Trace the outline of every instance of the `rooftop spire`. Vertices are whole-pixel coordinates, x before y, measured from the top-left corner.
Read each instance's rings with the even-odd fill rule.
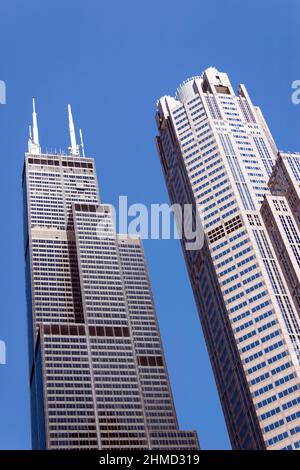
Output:
[[[80,139],[80,145],[83,158],[84,156],[85,158],[85,154],[84,145],[83,138],[82,129],[79,129]]]
[[[39,142],[39,137],[37,119],[37,115],[35,107],[35,100],[33,97],[32,102],[33,107],[32,116],[32,130],[31,132],[31,127],[30,125],[29,129],[28,152],[34,154],[41,154],[41,148]]]
[[[68,104],[68,116],[69,122],[70,140],[71,146],[69,147],[70,155],[73,156],[80,156],[79,147],[77,144],[73,118],[72,113],[71,106],[72,105]]]
[[[33,142],[39,145],[39,137],[37,121],[37,115],[35,107],[35,98],[32,99],[33,105],[33,111],[32,115],[33,121]]]

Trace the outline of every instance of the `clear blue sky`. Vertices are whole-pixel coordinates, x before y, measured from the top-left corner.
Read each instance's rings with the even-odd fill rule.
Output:
[[[87,155],[96,157],[102,202],[116,203],[119,195],[129,195],[129,202],[158,203],[169,202],[154,143],[156,131],[154,117],[156,100],[163,94],[173,94],[180,82],[212,65],[228,73],[235,88],[240,82],[245,83],[254,102],[261,106],[279,147],[291,151],[300,150],[300,107],[291,104],[291,81],[300,78],[299,39],[300,5],[298,0],[253,0],[249,2],[237,0],[217,0],[213,2],[194,0],[108,1],[90,0],[0,0],[0,78],[7,83],[7,104],[0,107],[0,153],[1,163],[0,184],[1,224],[0,238],[1,250],[0,286],[1,292],[0,336],[7,344],[7,366],[0,366],[0,449],[22,449],[30,447],[27,349],[22,241],[21,174],[31,110],[31,97],[36,95],[40,126],[40,137],[43,149],[68,147],[66,104],[72,102],[76,123],[84,129]],[[197,428],[203,449],[229,448],[229,442],[180,246],[178,241],[145,241],[145,248],[180,425],[183,429]]]

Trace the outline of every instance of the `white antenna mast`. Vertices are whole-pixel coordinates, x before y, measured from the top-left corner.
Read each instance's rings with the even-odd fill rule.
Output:
[[[80,156],[79,151],[79,147],[76,142],[76,137],[75,130],[72,113],[71,106],[72,105],[68,104],[68,114],[69,124],[70,140],[71,146],[69,147],[70,155],[73,156]]]
[[[28,153],[33,153],[32,144],[32,136],[31,125],[29,125],[29,132],[28,147]]]
[[[33,111],[32,115],[33,121],[33,142],[38,145],[39,145],[39,137],[37,119],[37,115],[35,107],[35,98],[32,99],[33,105]]]
[[[28,149],[29,153],[36,154],[41,154],[41,148],[39,142],[39,137],[37,119],[37,115],[35,107],[35,100],[33,97],[32,102],[33,107],[32,118],[33,126],[31,131],[31,125],[29,128],[29,132]]]
[[[84,143],[83,140],[82,129],[79,129],[80,139],[80,145],[82,152],[82,156],[85,157]]]

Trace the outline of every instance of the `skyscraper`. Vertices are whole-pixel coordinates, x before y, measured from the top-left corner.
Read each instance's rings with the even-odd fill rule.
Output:
[[[190,78],[180,85],[174,98],[166,95],[158,101],[156,119],[159,132],[157,146],[167,186],[172,203],[191,204],[201,217],[205,236],[201,250],[187,250],[184,237],[181,242],[215,377],[232,446],[239,449],[300,449],[300,293],[299,289],[300,235],[299,200],[300,156],[292,154],[279,154],[271,134],[259,108],[253,104],[244,85],[240,85],[236,95],[227,75],[209,67],[202,75]]]
[[[100,203],[94,159],[85,157],[81,133],[81,144],[77,145],[70,105],[68,111],[71,142],[68,155],[42,153],[39,141],[36,111],[33,107],[33,131],[30,135],[23,171],[24,239],[29,348],[32,438],[33,449],[198,449],[198,442],[196,432],[179,430],[162,347],[143,250],[140,239],[115,233],[111,207]]]

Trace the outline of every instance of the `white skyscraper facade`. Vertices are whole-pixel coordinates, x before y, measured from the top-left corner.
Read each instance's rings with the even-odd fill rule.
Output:
[[[165,96],[158,101],[156,119],[158,130],[157,145],[171,203],[192,204],[200,214],[205,234],[204,246],[199,250],[186,250],[184,238],[182,245],[189,274],[232,445],[235,449],[300,449],[300,244],[300,200],[299,196],[300,158],[297,154],[279,154],[271,134],[259,108],[253,104],[244,85],[240,85],[236,95],[227,75],[209,67],[202,75],[186,80],[178,89],[175,97]]]

